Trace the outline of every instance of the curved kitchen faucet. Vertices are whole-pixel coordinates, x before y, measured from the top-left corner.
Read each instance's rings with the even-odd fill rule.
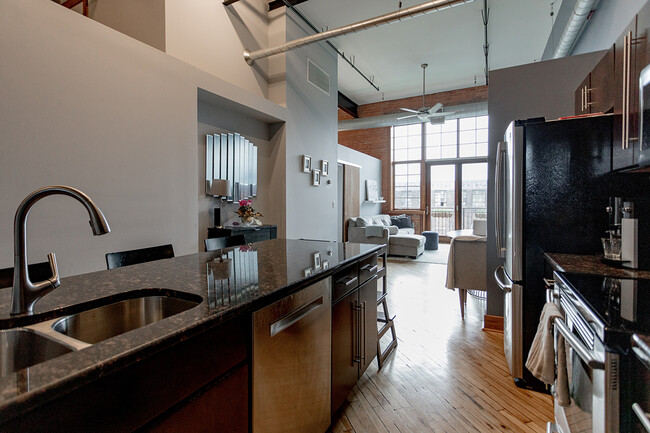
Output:
[[[66,195],[74,198],[84,205],[90,216],[90,223],[94,235],[102,235],[110,232],[110,227],[101,211],[86,194],[77,189],[66,186],[49,186],[34,191],[24,199],[17,209],[14,222],[14,272],[11,315],[15,315],[33,312],[33,307],[36,301],[60,285],[58,270],[54,253],[48,253],[48,259],[52,273],[52,277],[46,280],[33,283],[29,277],[27,259],[27,246],[26,225],[27,217],[32,206],[41,199],[50,195]]]

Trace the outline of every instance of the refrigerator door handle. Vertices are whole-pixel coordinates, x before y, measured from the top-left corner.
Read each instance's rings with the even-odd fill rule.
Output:
[[[494,272],[494,277],[500,289],[507,293],[513,292],[512,291],[512,284],[509,284],[505,283],[501,276],[502,274],[506,279],[510,280],[509,279],[505,274],[504,268],[501,264]]]
[[[507,142],[498,142],[497,149],[495,175],[495,224],[497,256],[504,259],[506,251],[503,245],[503,235],[502,230],[503,228],[501,211],[502,209],[502,192],[503,187],[502,184],[503,180],[502,169],[503,171],[502,163],[506,148]]]

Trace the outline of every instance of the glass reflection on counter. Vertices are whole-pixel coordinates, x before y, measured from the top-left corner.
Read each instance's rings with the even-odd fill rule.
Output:
[[[215,309],[244,303],[252,299],[257,295],[259,274],[258,263],[258,253],[251,246],[245,246],[228,251],[224,251],[217,257],[207,263],[208,305],[210,309]]]

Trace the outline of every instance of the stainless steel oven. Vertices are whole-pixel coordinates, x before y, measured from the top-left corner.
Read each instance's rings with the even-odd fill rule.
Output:
[[[632,404],[637,401],[646,411],[650,406],[648,375],[639,375],[630,341],[634,329],[645,330],[648,325],[648,291],[650,287],[650,280],[622,279],[591,275],[565,274],[555,272],[555,288],[547,290],[547,300],[557,303],[565,319],[556,318],[554,322],[554,332],[556,356],[559,336],[564,336],[566,352],[566,363],[570,404],[563,408],[557,400],[558,384],[553,387],[555,416],[555,425],[549,425],[548,430],[563,433],[619,433],[646,432],[633,413]]]
[[[557,304],[564,315],[564,319],[555,318],[554,324],[556,355],[559,334],[564,337],[566,348],[566,364],[570,405],[566,407],[560,406],[557,398],[554,398],[556,428],[560,433],[618,433],[620,424],[619,415],[620,411],[619,378],[619,355],[606,350],[602,340],[598,336],[599,320],[573,291],[568,286],[561,276],[555,274],[555,290],[547,296]],[[554,397],[557,391],[557,383],[553,388]]]

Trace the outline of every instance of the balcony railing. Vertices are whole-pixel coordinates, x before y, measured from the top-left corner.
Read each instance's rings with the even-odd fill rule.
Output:
[[[433,208],[430,216],[431,220],[431,230],[437,232],[441,235],[444,235],[448,232],[456,229],[455,224],[455,213],[453,208]],[[483,219],[487,217],[487,212],[485,208],[479,208],[463,208],[462,215],[462,229],[471,229],[473,220],[476,219]]]

